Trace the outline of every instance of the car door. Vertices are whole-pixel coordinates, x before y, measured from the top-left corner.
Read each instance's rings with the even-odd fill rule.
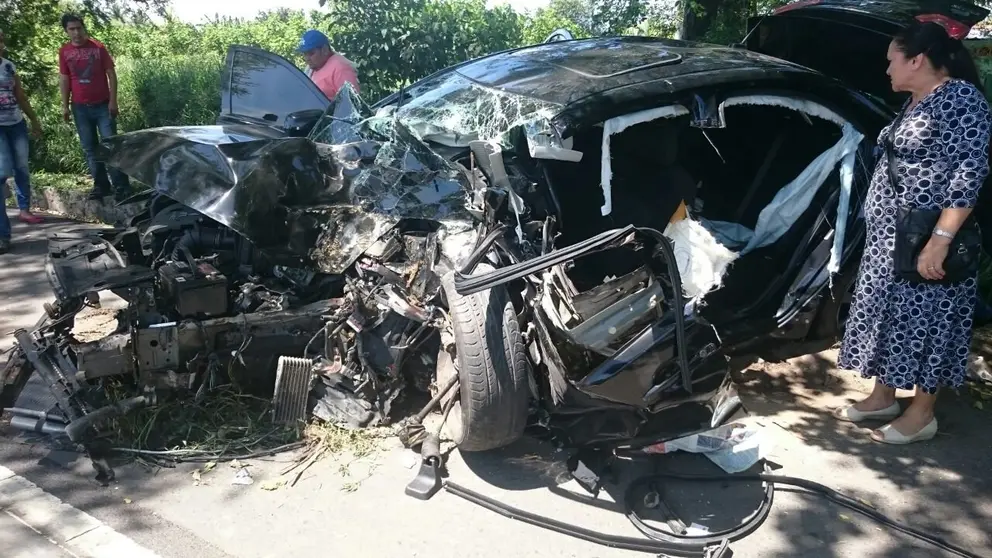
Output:
[[[229,48],[221,85],[221,110],[216,124],[225,125],[244,125],[269,128],[288,135],[298,130],[301,121],[315,121],[331,102],[304,73],[284,58],[276,54],[253,47],[236,45]]]
[[[940,22],[955,38],[964,38],[973,26],[989,15],[989,10],[963,0],[801,0],[784,5],[767,15],[751,18],[745,45],[747,49],[799,64],[838,79],[855,89],[884,100],[890,106],[899,107],[905,98],[904,94],[893,92],[886,74],[886,52],[892,37],[913,20]]]

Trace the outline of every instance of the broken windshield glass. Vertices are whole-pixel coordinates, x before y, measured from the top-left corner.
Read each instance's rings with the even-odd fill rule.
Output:
[[[440,80],[435,87],[397,107],[393,105],[382,108],[375,118],[397,118],[416,133],[423,140],[454,147],[463,147],[476,140],[490,141],[499,140],[504,133],[522,124],[552,117],[560,111],[560,105],[505,92],[495,89],[481,86],[454,71]]]

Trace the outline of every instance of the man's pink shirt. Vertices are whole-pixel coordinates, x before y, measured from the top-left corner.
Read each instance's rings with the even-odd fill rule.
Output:
[[[350,82],[357,93],[360,92],[357,74],[353,63],[340,54],[333,54],[321,68],[311,73],[311,79],[328,98],[333,100],[345,82]]]

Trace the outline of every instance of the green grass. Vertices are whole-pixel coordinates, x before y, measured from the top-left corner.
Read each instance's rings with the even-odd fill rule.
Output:
[[[119,105],[118,132],[122,133],[155,127],[175,125],[180,126],[214,124],[219,113],[221,72],[224,61],[218,56],[205,55],[201,56],[177,56],[163,59],[117,60],[119,82]],[[61,174],[86,174],[87,168],[74,125],[64,122],[58,88],[51,87],[32,95],[31,101],[42,125],[44,136],[40,141],[31,140],[31,170]]]
[[[32,186],[35,190],[44,189],[53,189],[62,192],[84,192],[90,190],[93,184],[92,180],[88,175],[77,174],[54,173],[42,171],[31,174]]]
[[[44,190],[55,190],[62,193],[77,192],[81,193],[89,191],[92,187],[92,180],[88,175],[76,174],[54,173],[42,171],[31,173],[31,180],[33,205],[37,206],[37,200]],[[11,196],[5,200],[6,207],[16,207],[16,198],[14,194],[15,183],[11,178],[8,183],[11,190]]]

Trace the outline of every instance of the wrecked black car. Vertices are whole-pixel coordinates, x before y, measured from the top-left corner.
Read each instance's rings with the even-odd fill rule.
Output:
[[[961,32],[988,15],[986,10],[961,2],[813,0],[755,19],[744,44],[725,47],[638,37],[568,40],[498,53],[440,71],[368,107],[347,87],[331,102],[286,59],[240,45],[229,50],[220,117],[216,126],[149,129],[107,139],[105,159],[148,187],[138,216],[113,230],[50,238],[48,272],[57,297],[34,330],[16,332],[18,346],[4,372],[0,397],[22,427],[63,431],[77,441],[96,433],[103,419],[153,402],[161,390],[203,391],[236,378],[272,395],[275,421],[292,422],[314,417],[356,427],[390,423],[397,399],[415,391],[439,393],[449,436],[466,452],[507,446],[530,428],[571,446],[651,443],[720,425],[740,408],[727,371],[730,356],[754,354],[782,359],[826,348],[838,340],[865,233],[860,211],[874,165],[874,141],[898,102],[885,79],[885,49],[892,34],[913,17],[937,19]],[[82,343],[72,336],[74,316],[107,289],[128,301],[114,334]],[[104,401],[100,381],[113,375],[133,378],[144,391],[125,401]],[[30,408],[21,389],[34,376],[54,397]]]

